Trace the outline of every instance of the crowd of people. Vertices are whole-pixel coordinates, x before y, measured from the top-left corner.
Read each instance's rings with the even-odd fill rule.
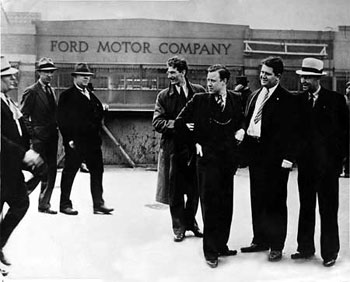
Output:
[[[214,64],[207,69],[207,88],[189,81],[187,60],[173,56],[167,62],[167,72],[169,87],[159,92],[156,99],[152,125],[161,135],[156,193],[156,201],[169,205],[175,242],[183,242],[187,230],[203,240],[203,252],[206,263],[213,268],[218,266],[220,256],[234,256],[238,252],[228,248],[233,211],[234,174],[239,166],[248,166],[250,181],[250,193],[253,237],[249,245],[240,249],[242,253],[269,251],[267,259],[272,262],[281,260],[287,232],[287,183],[291,168],[297,164],[300,207],[296,253],[291,255],[291,259],[307,259],[315,255],[314,239],[316,206],[318,201],[321,224],[321,256],[325,267],[334,266],[339,252],[338,207],[339,197],[339,174],[349,178],[349,106],[350,82],[347,83],[346,95],[325,89],[319,81],[326,74],[323,70],[323,62],[315,58],[305,58],[297,73],[303,92],[296,95],[291,93],[280,84],[285,65],[280,57],[268,57],[261,62],[260,87],[254,91],[250,90],[246,76],[236,77],[236,87],[232,90],[228,89],[231,73],[223,64]],[[25,89],[18,107],[8,95],[9,91],[16,88],[18,70],[12,67],[5,57],[1,55],[1,181],[0,262],[5,265],[11,264],[4,252],[4,248],[11,234],[27,212],[29,205],[29,195],[41,183],[38,205],[38,212],[54,215],[59,213],[52,209],[50,201],[56,179],[58,135],[62,134],[65,157],[60,186],[61,190],[59,212],[73,216],[78,214],[72,203],[70,195],[77,171],[84,162],[90,175],[90,184],[94,214],[111,214],[113,209],[106,206],[103,197],[103,164],[100,133],[103,123],[104,107],[94,93],[89,80],[94,74],[86,63],[77,63],[72,74],[73,86],[62,92],[58,99],[50,83],[57,68],[51,58],[41,58],[37,64],[38,81]],[[195,217],[200,205],[203,222],[203,233],[199,227]],[[34,177],[25,182],[22,170],[29,170]],[[5,202],[9,207],[5,215],[3,209]],[[8,271],[0,267],[2,274],[6,275]]]

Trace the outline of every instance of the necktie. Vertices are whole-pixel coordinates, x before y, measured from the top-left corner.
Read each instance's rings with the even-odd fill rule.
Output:
[[[309,96],[308,103],[311,109],[312,108],[313,108],[315,104],[315,98],[314,94],[310,93],[309,92]]]
[[[222,111],[224,107],[224,101],[222,97],[222,95],[217,95],[216,98],[217,103],[221,109]]]
[[[49,103],[51,107],[55,107],[56,103],[51,88],[47,83],[45,86],[45,91],[47,95]]]
[[[269,92],[268,89],[265,87],[264,86],[260,94],[258,95],[263,95],[263,99],[258,110],[254,119],[254,123],[256,124],[260,121],[262,116],[262,112],[264,105],[268,99],[269,95],[268,96]]]
[[[181,105],[185,105],[187,101],[187,99],[185,93],[182,86],[181,88],[180,86],[180,91],[179,95],[180,97]]]

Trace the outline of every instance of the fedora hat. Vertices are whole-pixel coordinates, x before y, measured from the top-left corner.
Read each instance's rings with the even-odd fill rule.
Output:
[[[0,75],[3,76],[12,75],[18,73],[18,70],[15,68],[11,67],[10,63],[7,60],[4,56],[1,56],[1,73]]]
[[[95,74],[93,73],[92,73],[89,67],[86,63],[77,63],[74,68],[74,72],[73,70],[72,75],[84,75],[91,76]]]
[[[37,71],[52,71],[57,70],[57,69],[54,64],[51,58],[43,57],[44,58],[40,58],[37,64]]]
[[[323,61],[320,60],[315,58],[304,58],[302,62],[302,68],[301,70],[297,70],[296,73],[299,75],[318,76],[322,76],[327,74],[327,73],[323,71],[324,65]]]
[[[244,86],[248,86],[247,85],[249,81],[248,81],[246,76],[237,76],[236,79],[236,85],[239,85],[240,84]]]

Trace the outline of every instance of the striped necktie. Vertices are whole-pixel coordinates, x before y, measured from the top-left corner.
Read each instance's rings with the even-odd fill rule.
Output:
[[[262,116],[262,112],[264,105],[268,99],[269,95],[269,90],[265,87],[264,86],[259,95],[263,95],[263,99],[258,110],[254,119],[254,123],[256,124],[261,120]]]
[[[222,97],[222,95],[217,95],[216,97],[216,101],[219,106],[222,111],[224,107],[224,101]]]

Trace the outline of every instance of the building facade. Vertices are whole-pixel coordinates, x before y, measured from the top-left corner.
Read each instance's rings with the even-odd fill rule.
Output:
[[[300,87],[295,70],[300,68],[302,59],[308,55],[324,60],[326,69],[329,74],[322,83],[327,87],[344,92],[345,83],[350,77],[350,52],[348,47],[350,42],[350,26],[341,26],[338,31],[255,30],[243,25],[234,25],[157,20],[135,19],[76,21],[41,21],[39,14],[17,13],[10,13],[2,17],[1,34],[1,53],[7,55],[10,61],[21,70],[18,89],[12,94],[15,100],[20,101],[24,88],[36,81],[35,62],[42,56],[51,57],[59,69],[55,74],[53,85],[58,95],[72,84],[71,73],[76,62],[87,62],[95,74],[91,79],[95,92],[102,102],[108,104],[110,109],[105,118],[106,130],[103,134],[103,155],[106,164],[112,164],[146,166],[156,164],[160,136],[152,129],[151,122],[156,96],[159,91],[168,86],[165,64],[168,58],[176,55],[188,59],[190,70],[188,76],[191,81],[206,86],[206,70],[209,65],[216,63],[225,64],[232,73],[231,88],[234,84],[234,78],[238,75],[247,75],[252,90],[259,86],[259,69],[261,60],[270,55],[279,55],[285,60],[286,68],[283,83],[290,90],[297,93]]]

